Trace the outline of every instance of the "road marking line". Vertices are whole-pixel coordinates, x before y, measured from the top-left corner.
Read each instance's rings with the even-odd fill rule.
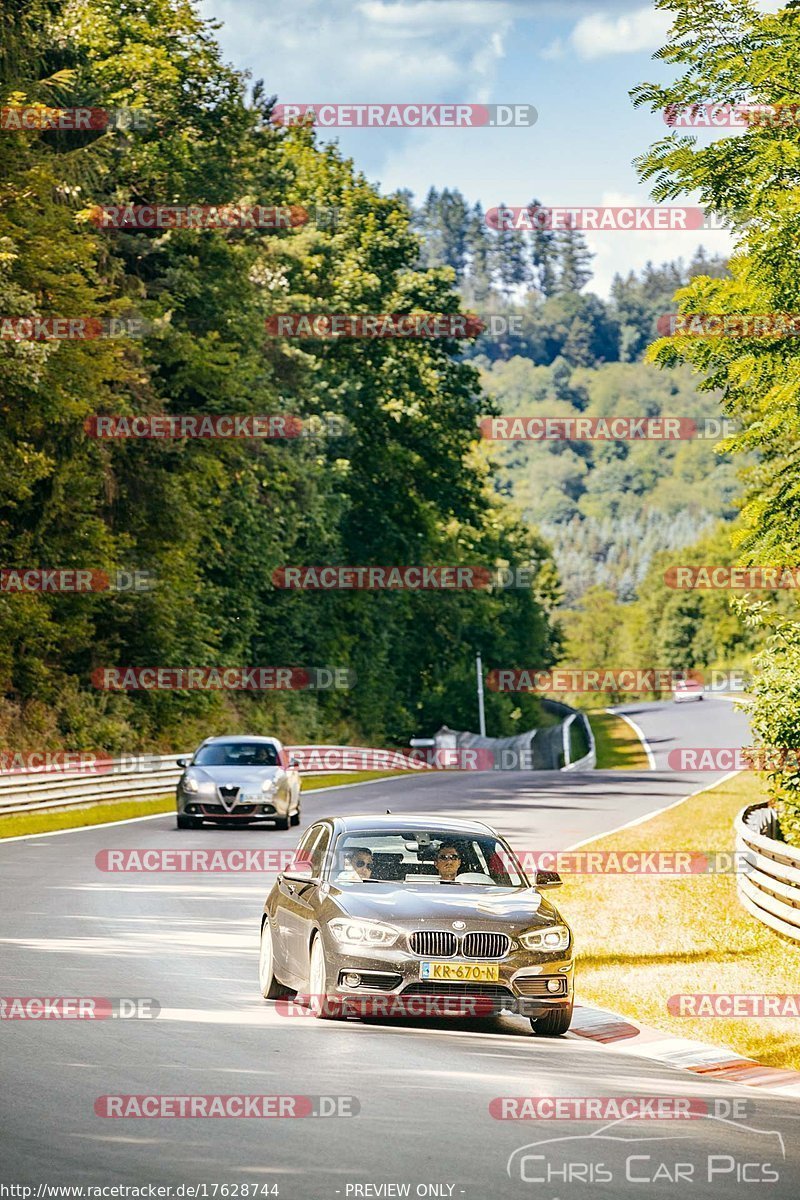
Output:
[[[654,754],[642,730],[634,721],[624,714],[608,707],[605,712],[618,717],[623,720],[632,728],[639,738],[641,742],[648,760],[650,770],[657,770],[656,763]]]

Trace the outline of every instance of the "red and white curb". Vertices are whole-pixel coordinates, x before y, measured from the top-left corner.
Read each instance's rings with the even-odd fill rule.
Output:
[[[743,1085],[765,1088],[777,1095],[800,1098],[800,1071],[770,1067],[741,1056],[733,1050],[667,1034],[654,1028],[637,1024],[613,1012],[588,1006],[576,1005],[568,1037],[588,1039],[605,1045],[613,1045],[619,1052],[650,1059],[715,1080],[720,1079]]]

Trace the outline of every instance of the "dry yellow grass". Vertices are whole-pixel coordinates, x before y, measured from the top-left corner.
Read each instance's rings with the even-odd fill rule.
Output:
[[[616,769],[649,770],[649,762],[643,745],[639,737],[629,724],[617,715],[593,711],[586,711],[596,743],[597,769]]]
[[[632,1018],[679,1035],[726,1046],[766,1064],[800,1069],[800,1018],[733,1018],[673,1017],[667,1010],[668,997],[681,993],[800,993],[800,949],[769,931],[738,904],[734,874],[705,874],[689,876],[605,875],[565,875],[565,884],[558,904],[574,928],[578,950],[577,999],[605,1007]],[[758,802],[761,794],[758,778],[744,773],[638,826],[593,841],[590,849],[722,851],[733,850],[733,818],[745,804]]]

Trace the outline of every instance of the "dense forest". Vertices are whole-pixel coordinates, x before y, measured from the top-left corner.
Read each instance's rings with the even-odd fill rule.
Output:
[[[489,230],[480,205],[470,206],[458,191],[431,189],[422,206],[412,210],[414,226],[423,237],[423,263],[451,269],[465,302],[488,324],[493,315],[506,319],[495,338],[488,331],[469,345],[465,356],[478,367],[484,391],[499,412],[512,416],[678,416],[717,422],[708,426],[709,436],[689,441],[588,442],[584,441],[503,442],[484,444],[488,459],[495,467],[496,491],[513,501],[530,527],[540,531],[552,547],[561,582],[563,602],[570,608],[592,587],[607,589],[622,603],[635,599],[657,551],[683,548],[709,532],[718,520],[733,520],[739,490],[738,467],[714,450],[720,439],[720,394],[699,389],[689,369],[665,373],[643,358],[657,337],[659,318],[675,310],[675,293],[697,277],[722,278],[727,264],[699,249],[689,263],[648,264],[641,273],[615,277],[607,302],[591,292],[591,254],[581,230],[522,232]]]
[[[559,650],[553,620],[555,573],[548,549],[498,494],[478,444],[477,418],[488,410],[476,369],[455,340],[342,340],[304,343],[265,337],[267,317],[290,312],[458,312],[461,301],[448,270],[426,265],[404,200],[380,195],[334,147],[317,145],[312,129],[275,127],[268,90],[223,63],[213,29],[187,0],[152,0],[121,8],[110,0],[35,0],[23,6],[3,0],[2,103],[50,110],[78,105],[147,111],[142,128],[121,122],[96,130],[3,128],[0,138],[0,308],[5,316],[144,319],[145,336],[63,340],[4,338],[0,343],[0,554],[3,568],[145,569],[156,583],[149,591],[79,594],[0,593],[0,743],[14,748],[165,749],[223,729],[271,730],[291,740],[399,742],[442,723],[474,725],[474,651],[490,660],[553,662]],[[273,572],[287,564],[518,564],[532,568],[534,587],[463,592],[286,592],[273,584]],[[248,693],[192,690],[105,691],[92,687],[99,667],[158,666],[329,666],[351,670],[354,684],[347,690]],[[275,440],[100,440],[87,433],[96,414],[163,414],[292,414],[336,435]],[[272,229],[98,229],[97,205],[287,205],[337,212],[339,220]],[[510,732],[540,717],[535,699],[490,695],[492,725]]]

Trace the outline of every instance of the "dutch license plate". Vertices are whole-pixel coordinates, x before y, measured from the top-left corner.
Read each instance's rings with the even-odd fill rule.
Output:
[[[422,961],[420,979],[429,981],[468,982],[497,982],[499,978],[499,965],[495,963],[469,963]]]

